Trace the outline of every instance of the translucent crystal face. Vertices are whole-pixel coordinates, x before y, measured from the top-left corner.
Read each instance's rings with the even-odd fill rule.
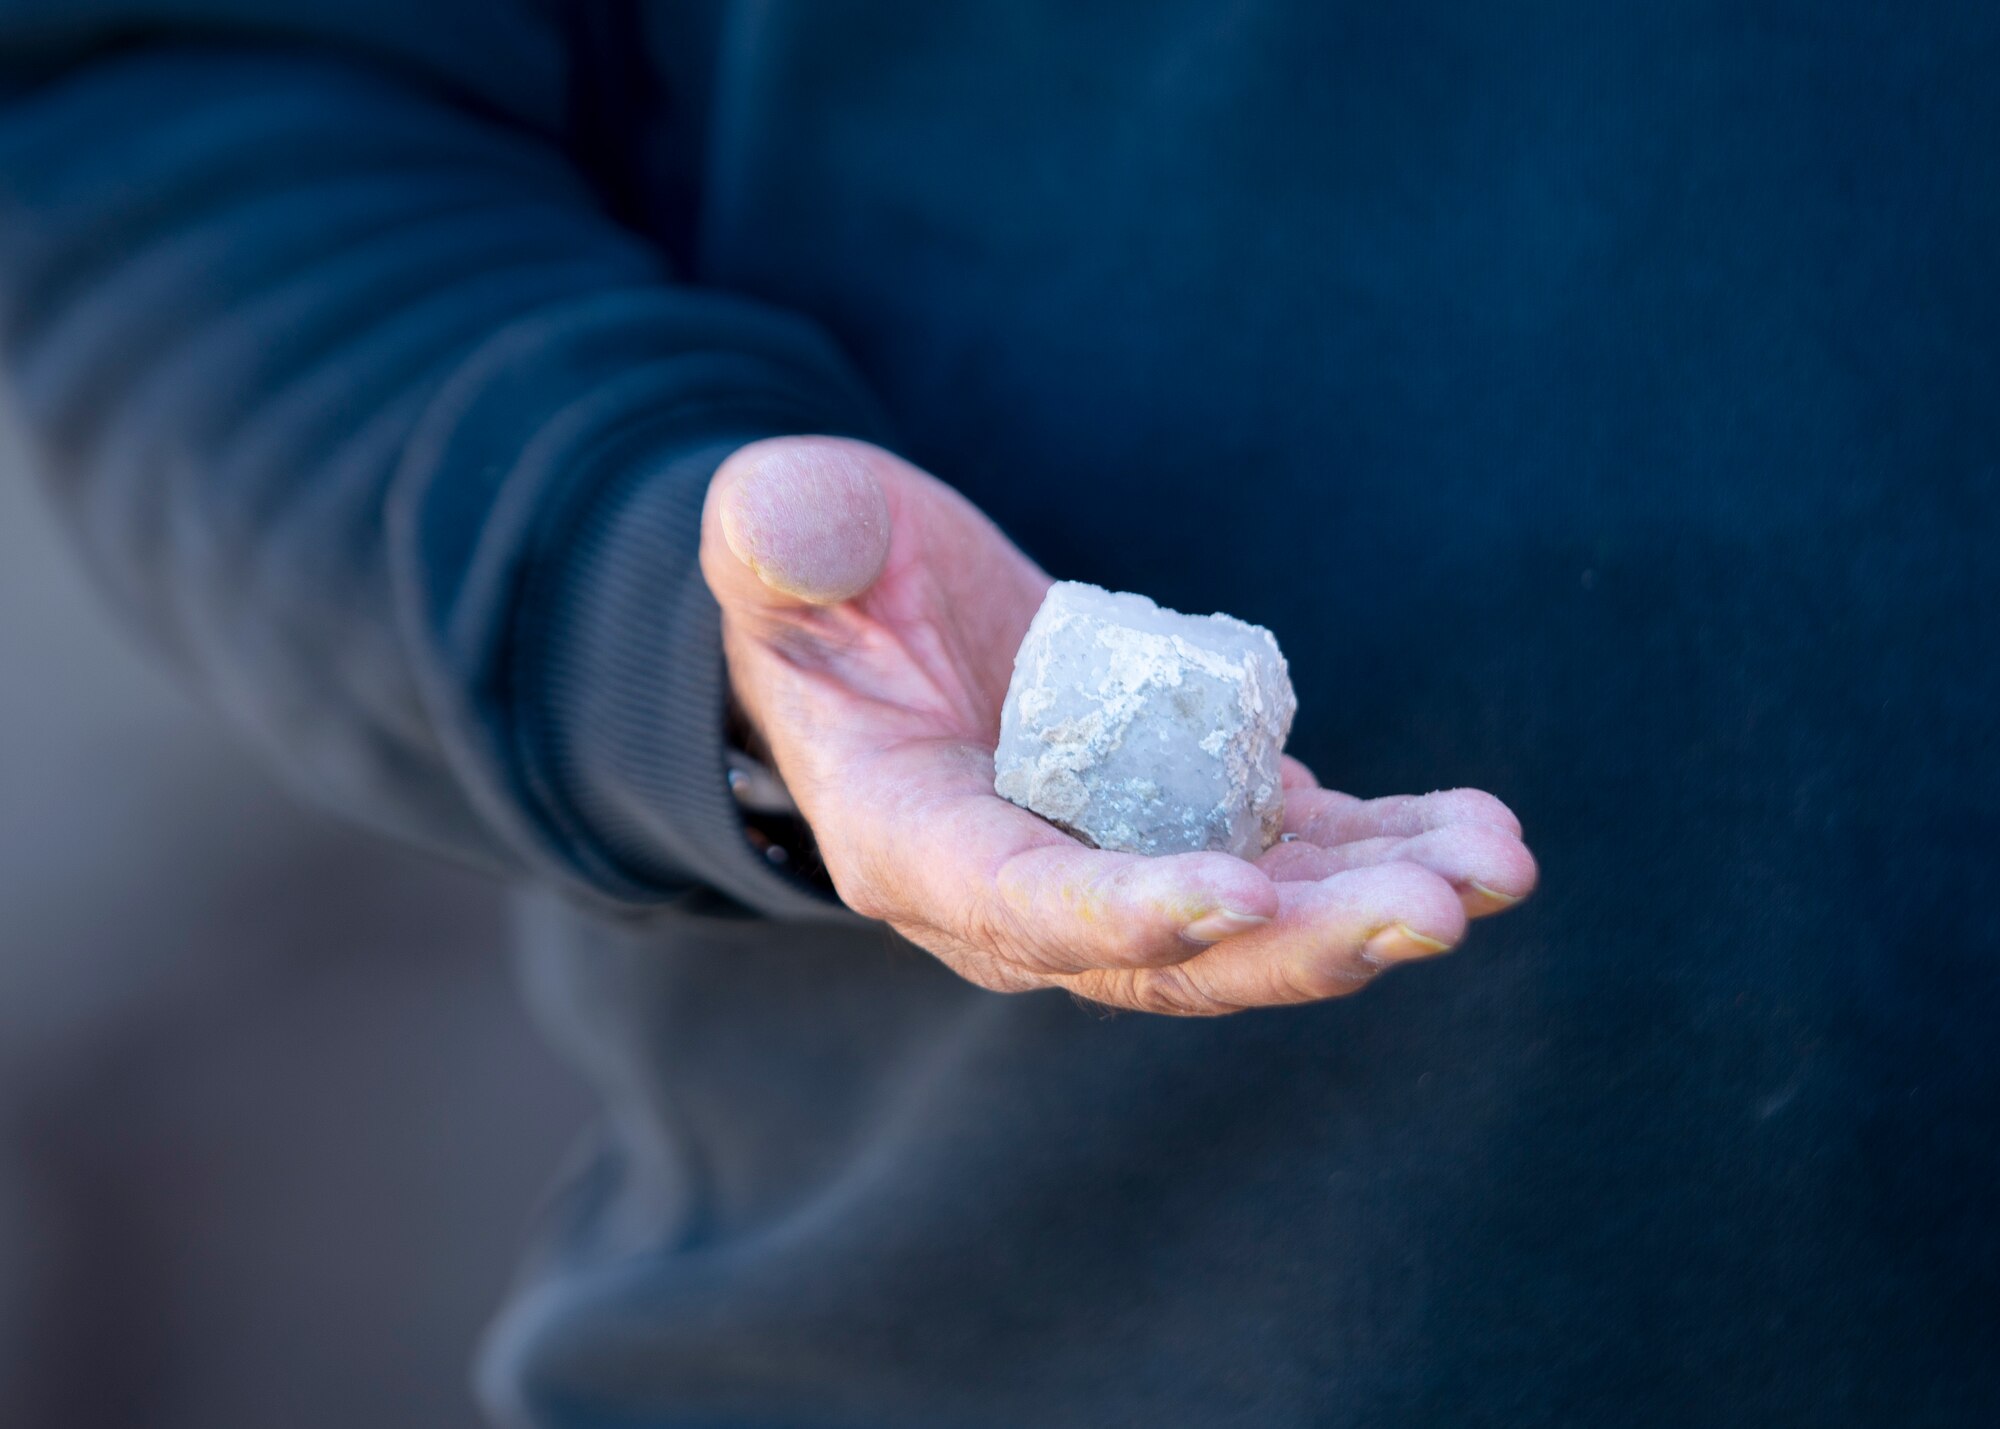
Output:
[[[1278,762],[1297,706],[1285,661],[1270,631],[1226,615],[1190,616],[1162,608],[1143,596],[1063,581],[1049,591],[1016,656],[996,754],[995,792],[1105,849],[1156,854],[1216,849],[1251,858],[1276,840],[1284,814]]]

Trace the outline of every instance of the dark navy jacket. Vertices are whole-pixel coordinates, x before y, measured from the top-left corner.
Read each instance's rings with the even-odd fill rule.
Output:
[[[479,1374],[503,1422],[540,1425],[1995,1424],[2000,848],[2000,6],[1839,1],[567,5],[516,0],[0,0],[0,346],[6,402],[87,556],[126,615],[313,798],[517,881],[535,1006],[607,1098],[599,1152],[567,1181]],[[881,440],[960,487],[1052,571],[1269,624],[1291,653],[1302,708],[1293,748],[1332,783],[1367,794],[1480,784],[1516,807],[1544,864],[1544,893],[1462,951],[1335,1004],[1207,1022],[1091,1015],[1060,996],[980,993],[758,857],[725,790],[717,615],[692,562],[704,480],[734,444],[804,430]]]

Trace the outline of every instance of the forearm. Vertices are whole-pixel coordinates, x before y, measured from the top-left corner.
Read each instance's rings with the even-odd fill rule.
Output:
[[[729,446],[774,431],[857,428],[867,404],[829,344],[804,324],[746,303],[674,286],[657,252],[604,218],[554,136],[482,114],[336,53],[173,46],[80,63],[0,104],[0,347],[10,393],[59,506],[116,598],[291,775],[325,801],[409,839],[632,903],[711,883],[756,903],[768,887],[731,887],[738,861],[709,826],[679,840],[675,790],[699,787],[673,747],[716,742],[717,654],[693,564],[701,486]],[[678,598],[678,616],[649,623],[636,600]]]

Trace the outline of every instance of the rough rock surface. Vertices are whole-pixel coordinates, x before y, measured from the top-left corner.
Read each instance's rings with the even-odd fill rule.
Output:
[[[1142,596],[1066,581],[1050,589],[1016,656],[996,757],[996,792],[1103,848],[1148,855],[1216,849],[1251,858],[1277,840],[1284,816],[1279,760],[1297,706],[1286,663],[1270,631],[1226,615],[1192,616],[1165,609]]]

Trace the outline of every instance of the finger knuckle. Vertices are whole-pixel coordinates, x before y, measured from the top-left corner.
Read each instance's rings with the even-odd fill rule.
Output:
[[[1323,1001],[1352,994],[1371,983],[1377,970],[1368,966],[1360,959],[1344,954],[1286,963],[1273,970],[1278,994],[1273,1000],[1290,1003]]]
[[[1215,997],[1199,978],[1182,966],[1172,966],[1148,969],[1129,980],[1127,984],[1132,1005],[1138,1010],[1157,1014],[1182,1017],[1205,1017],[1223,1015],[1241,1009]]]
[[[1455,898],[1451,885],[1439,874],[1419,863],[1405,859],[1398,859],[1382,865],[1377,875],[1380,893],[1398,909],[1406,912],[1426,910],[1446,897]]]
[[[1452,819],[1490,825],[1518,836],[1522,830],[1519,820],[1504,802],[1486,791],[1475,789],[1456,789],[1440,797],[1441,812]]]
[[[1044,978],[1019,967],[999,960],[980,959],[954,969],[966,981],[988,992],[1003,994],[1015,994],[1039,989],[1048,985]]]

